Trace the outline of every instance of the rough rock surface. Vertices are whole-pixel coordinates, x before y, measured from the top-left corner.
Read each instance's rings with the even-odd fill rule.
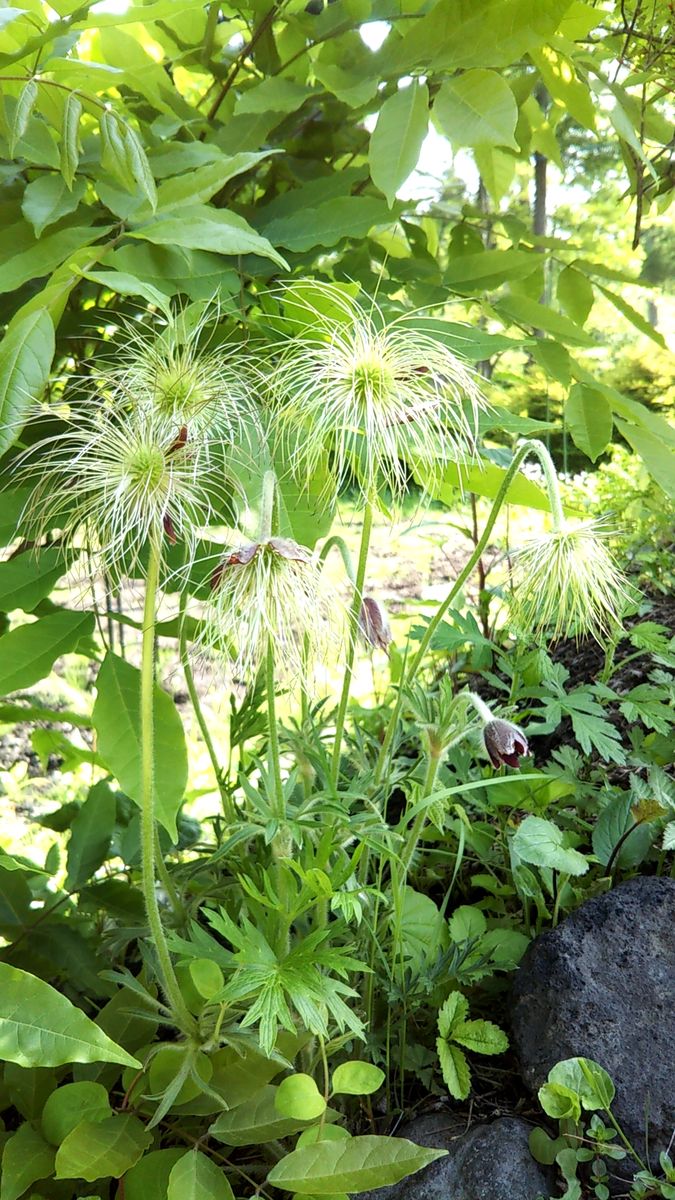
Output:
[[[550,1180],[545,1170],[534,1161],[529,1152],[528,1141],[530,1126],[519,1118],[500,1118],[489,1124],[475,1126],[466,1133],[461,1132],[463,1122],[457,1130],[455,1119],[447,1114],[436,1114],[431,1117],[420,1118],[400,1130],[400,1134],[419,1144],[448,1150],[448,1155],[421,1171],[395,1185],[360,1194],[355,1200],[537,1200],[550,1195]]]
[[[555,1062],[574,1056],[585,1056],[598,1062],[613,1078],[617,1091],[613,1111],[639,1153],[644,1146],[646,1129],[653,1163],[658,1161],[658,1152],[667,1148],[675,1127],[675,879],[643,876],[627,881],[606,894],[589,900],[562,922],[558,928],[535,939],[522,961],[514,982],[512,1017],[514,1039],[525,1081],[534,1090],[543,1083]]]

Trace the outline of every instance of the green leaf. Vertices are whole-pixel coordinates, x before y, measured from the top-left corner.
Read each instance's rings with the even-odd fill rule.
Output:
[[[116,1115],[101,1121],[84,1121],[77,1125],[62,1143],[56,1155],[55,1168],[55,1179],[81,1178],[88,1182],[108,1177],[119,1178],[139,1161],[145,1149],[151,1144],[152,1136],[135,1116],[128,1115]]]
[[[500,300],[494,307],[499,314],[509,320],[532,329],[541,329],[563,342],[581,345],[593,345],[593,339],[580,327],[561,314],[546,306],[525,296],[513,294]]]
[[[480,909],[467,905],[461,905],[455,910],[449,923],[450,935],[454,942],[460,942],[481,937],[487,930],[487,923],[484,915]]]
[[[465,1048],[474,1052],[487,1055],[499,1054],[505,1052],[508,1048],[509,1043],[506,1034],[494,1023],[484,1020],[463,1021],[453,1026],[452,1038]]]
[[[46,1102],[41,1117],[42,1131],[47,1141],[58,1147],[77,1125],[84,1120],[97,1122],[109,1118],[112,1114],[107,1091],[100,1083],[83,1081],[61,1086],[51,1093]]]
[[[374,197],[358,196],[340,196],[288,216],[275,218],[264,226],[264,232],[275,245],[279,245],[293,251],[306,251],[318,245],[332,247],[345,237],[359,238],[365,237],[373,226],[391,222],[391,211],[385,202]]]
[[[236,115],[265,113],[269,112],[288,113],[295,112],[312,93],[311,89],[292,80],[282,77],[270,77],[243,92],[237,100],[234,111]]]
[[[467,71],[442,84],[434,102],[433,113],[435,121],[454,148],[484,146],[505,146],[517,151],[518,147],[514,135],[518,114],[517,104],[513,92],[504,78],[493,71],[481,69]]]
[[[448,996],[439,1010],[438,1019],[438,1028],[442,1038],[450,1038],[455,1025],[466,1020],[469,1009],[468,1002],[461,992],[453,991]]]
[[[558,302],[572,320],[580,326],[584,325],[594,303],[594,294],[593,287],[587,276],[572,266],[567,266],[561,272],[558,278],[556,293]]]
[[[604,287],[599,285],[602,293],[629,322],[643,334],[652,340],[663,349],[669,349],[662,334],[648,322],[644,316],[635,309],[621,296]]]
[[[279,1188],[305,1195],[324,1196],[334,1194],[336,1190],[351,1192],[395,1183],[444,1156],[447,1151],[422,1148],[403,1138],[392,1138],[369,1135],[335,1142],[322,1142],[293,1151],[273,1167],[268,1176],[268,1182]]]
[[[50,594],[55,584],[68,569],[70,565],[70,560],[59,546],[41,548],[38,556],[27,551],[0,563],[0,611],[9,612],[15,609],[22,609],[26,612],[31,612],[39,602]]]
[[[169,1178],[167,1200],[234,1200],[232,1189],[222,1170],[207,1156],[195,1149],[184,1154],[172,1168]]]
[[[22,200],[22,210],[25,217],[32,225],[38,238],[47,226],[76,210],[84,194],[86,184],[84,179],[78,180],[76,184],[69,187],[61,175],[43,175],[29,183],[25,188]]]
[[[457,502],[457,490],[460,489],[493,499],[499,494],[507,470],[484,460],[479,466],[471,467],[467,470],[452,462],[445,466],[440,482],[432,487],[430,493],[432,497],[454,508]],[[505,502],[545,511],[550,511],[550,503],[547,493],[539,486],[522,474],[518,473],[509,486]],[[429,483],[428,479],[423,480],[412,463],[417,483]]]
[[[142,801],[140,720],[140,671],[118,656],[108,652],[101,666],[97,680],[97,697],[91,718],[98,735],[98,752],[118,781],[123,791],[140,806]],[[175,704],[168,694],[156,686],[154,690],[154,719],[155,801],[157,818],[175,842],[177,838],[176,817],[184,797],[187,780],[187,753],[183,725]]]
[[[508,250],[486,250],[479,253],[460,255],[451,258],[444,273],[444,281],[455,291],[470,293],[478,289],[485,290],[493,289],[505,281],[527,277],[533,273],[540,265],[534,252],[510,249]]]
[[[587,872],[589,864],[585,856],[566,845],[566,834],[547,819],[529,815],[521,824],[515,834],[512,843],[514,851],[522,861],[538,866],[554,869],[566,874],[577,876]]]
[[[615,417],[615,423],[618,430],[626,439],[632,448],[643,460],[650,474],[668,496],[675,501],[675,451],[655,433],[650,430]]]
[[[64,106],[60,148],[60,164],[62,177],[67,187],[72,188],[79,161],[79,125],[83,109],[78,96],[73,92],[69,92]]]
[[[182,208],[187,204],[201,204],[211,199],[230,179],[248,171],[275,152],[271,148],[257,153],[243,152],[231,156],[221,155],[214,161],[209,162],[196,169],[170,179],[160,185],[157,196],[157,207],[161,214],[175,208]]]
[[[57,659],[64,654],[76,651],[81,640],[90,637],[94,629],[94,614],[61,610],[37,621],[17,627],[0,637],[0,694],[6,695],[14,691],[32,686],[48,675]]]
[[[10,158],[14,157],[16,146],[25,133],[38,95],[38,84],[32,79],[25,83],[19,94],[15,108],[8,141]]]
[[[101,115],[99,126],[100,130],[100,150],[101,164],[105,171],[110,173],[126,190],[132,193],[139,191],[146,198],[154,211],[157,204],[157,195],[155,183],[144,148],[135,130],[110,110]]]
[[[591,91],[588,86],[578,78],[572,60],[549,46],[544,46],[539,50],[530,51],[530,55],[541,76],[543,83],[553,99],[559,102],[559,106],[581,125],[591,131],[595,131],[595,108]]]
[[[571,388],[564,411],[566,425],[577,447],[594,462],[606,447],[612,435],[613,423],[612,411],[606,398],[601,391],[589,387],[583,383],[576,383]]]
[[[144,147],[136,131],[129,125],[124,124],[123,137],[128,165],[131,176],[134,182],[148,201],[154,211],[157,206],[157,193],[154,178],[152,174]]]
[[[484,185],[493,201],[498,206],[503,197],[507,194],[515,176],[517,159],[515,155],[498,147],[486,145],[474,146],[474,159]]]
[[[124,1181],[125,1200],[167,1200],[167,1195],[170,1176],[174,1166],[185,1157],[185,1150],[180,1148],[152,1151],[144,1156],[125,1176]]]
[[[108,857],[116,818],[117,797],[106,781],[101,781],[91,787],[87,797],[72,825],[68,844],[66,890],[75,891],[85,884]]]
[[[326,1101],[319,1091],[315,1081],[308,1074],[298,1073],[284,1079],[277,1088],[274,1100],[276,1111],[282,1116],[296,1120],[309,1121],[322,1115],[326,1107]]]
[[[0,295],[14,291],[28,282],[45,276],[63,266],[66,276],[68,271],[65,261],[79,249],[109,232],[110,226],[92,226],[94,212],[91,210],[77,215],[82,225],[74,226],[61,224],[60,228],[36,239],[32,229],[25,220],[0,234],[0,239],[4,244],[3,270],[0,274]],[[25,308],[25,317],[36,312],[29,300]],[[40,298],[40,312],[49,307],[49,303]],[[0,369],[0,405],[2,400],[1,367]],[[46,291],[49,295],[49,286]]]
[[[385,1079],[385,1074],[381,1069],[371,1064],[354,1060],[339,1065],[333,1072],[331,1086],[333,1094],[362,1095],[370,1095],[376,1092],[382,1085]]]
[[[209,1131],[210,1135],[228,1145],[237,1147],[261,1144],[277,1140],[299,1131],[307,1126],[308,1121],[280,1116],[275,1104],[277,1088],[270,1084],[261,1089],[247,1102],[220,1115]]]
[[[83,277],[121,295],[140,295],[151,304],[155,306],[167,316],[170,316],[171,308],[166,295],[149,283],[129,273],[117,271],[100,271],[84,270],[80,272]]]
[[[542,1108],[546,1114],[557,1120],[570,1119],[577,1122],[581,1114],[581,1108],[579,1098],[576,1091],[560,1084],[546,1083],[538,1091],[538,1097]]]
[[[603,866],[607,866],[621,838],[631,829],[615,859],[616,865],[624,870],[640,865],[652,845],[653,833],[648,822],[637,826],[631,811],[633,798],[629,792],[612,797],[602,810],[597,820],[592,836],[593,851]]]
[[[179,217],[157,217],[153,222],[128,231],[130,237],[141,239],[159,245],[175,246],[210,251],[225,255],[256,254],[270,259],[286,270],[288,265],[266,237],[260,235],[238,214],[201,205],[189,205],[183,208]]]
[[[384,193],[391,208],[398,190],[416,167],[423,142],[427,133],[429,114],[429,94],[426,84],[414,81],[409,86],[398,90],[383,103],[376,126],[371,136],[369,150],[370,173],[374,184]]]
[[[471,1086],[471,1079],[468,1063],[462,1051],[439,1036],[436,1045],[443,1078],[450,1093],[456,1100],[463,1100],[468,1097]]]
[[[20,1126],[7,1140],[4,1147],[0,1175],[0,1200],[18,1200],[34,1182],[51,1177],[53,1172],[55,1152],[32,1126],[27,1123]]]
[[[21,432],[25,418],[31,406],[41,395],[48,378],[55,347],[54,328],[50,315],[44,308],[11,321],[0,345],[0,456],[15,443]]]
[[[610,1076],[601,1066],[592,1060],[581,1057],[575,1057],[556,1063],[548,1075],[548,1083],[568,1088],[579,1096],[583,1108],[589,1111],[610,1108],[615,1096],[615,1088]]]
[[[207,1000],[211,1000],[224,986],[224,977],[220,966],[212,960],[204,958],[199,958],[190,962],[189,971],[193,984],[200,996]]]
[[[22,970],[0,962],[0,1058],[25,1067],[59,1066],[74,1062],[110,1062],[139,1068],[141,1064],[102,1032],[84,1013],[48,984]]]

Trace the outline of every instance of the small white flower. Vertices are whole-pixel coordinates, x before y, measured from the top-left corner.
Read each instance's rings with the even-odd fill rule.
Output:
[[[576,525],[566,524],[525,546],[517,555],[512,586],[512,606],[515,623],[523,630],[547,634],[554,641],[562,637],[579,637],[589,635],[600,641],[619,627],[624,610],[632,598],[629,583],[618,568],[605,542],[609,532],[598,521]]]
[[[388,324],[375,304],[368,311],[335,286],[314,281],[304,300],[293,300],[307,311],[307,332],[286,343],[271,381],[280,432],[297,438],[291,466],[296,479],[307,483],[329,450],[339,486],[355,471],[364,497],[370,503],[386,484],[395,499],[400,498],[408,482],[408,463],[414,463],[418,475],[430,490],[449,460],[462,463],[474,456],[479,408],[484,403],[476,379],[469,367],[437,339],[413,327],[407,315]],[[317,293],[325,293],[325,308],[341,317],[333,320],[313,305]]]

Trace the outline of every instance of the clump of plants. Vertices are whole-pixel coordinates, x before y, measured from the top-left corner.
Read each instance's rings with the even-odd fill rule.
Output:
[[[168,1200],[184,1196],[345,1195],[402,1179],[440,1154],[382,1134],[375,1113],[402,1110],[411,1086],[465,1098],[470,1088],[468,1053],[501,1054],[507,1038],[484,1014],[483,985],[498,995],[533,934],[583,898],[583,876],[609,880],[621,864],[635,864],[632,821],[651,830],[640,854],[672,850],[672,793],[663,781],[659,807],[637,815],[621,789],[598,785],[568,753],[542,769],[531,760],[532,739],[569,711],[580,742],[611,747],[598,694],[569,696],[546,651],[560,637],[609,639],[619,630],[629,590],[597,524],[574,524],[563,510],[555,468],[543,443],[518,443],[473,551],[441,604],[394,654],[386,614],[366,586],[374,515],[392,519],[411,473],[425,481],[423,506],[450,469],[461,474],[482,461],[477,428],[486,405],[476,376],[443,342],[342,285],[297,280],[253,305],[244,328],[198,304],[135,335],[121,362],[96,366],[88,381],[68,380],[57,405],[36,413],[17,446],[12,478],[17,514],[7,563],[22,617],[0,639],[5,715],[54,724],[45,743],[74,770],[86,762],[92,785],[40,820],[64,839],[65,866],[57,849],[44,863],[3,853],[0,870],[13,906],[0,927],[6,943],[0,964],[4,1112],[10,1114],[3,1157],[3,1196],[56,1186],[62,1196],[127,1195],[160,1178]],[[466,633],[461,670],[443,652],[447,634],[461,628],[463,594],[528,457],[543,465],[551,528],[517,557],[511,602],[517,647],[488,646],[489,656],[513,673],[494,701],[469,684],[472,653],[486,644]],[[171,697],[158,684],[158,647],[173,645],[212,769],[221,808],[199,827],[190,818],[185,726]],[[96,665],[96,698],[91,711],[53,709],[26,695],[64,653],[84,656]],[[106,587],[109,628],[136,628],[140,657],[116,652],[94,614],[50,601],[53,582],[76,565]],[[352,704],[353,671],[363,640],[396,662],[384,700],[366,710]],[[230,699],[227,745],[206,718],[194,672],[204,661]],[[333,525],[339,491],[349,479],[359,498],[361,533],[356,568]],[[322,566],[335,545],[341,552],[350,597],[345,608],[327,590]],[[336,704],[317,690],[315,667],[331,655],[342,673]],[[143,597],[140,621],[116,609],[111,598],[129,580]],[[596,820],[575,820],[569,809],[577,792]],[[602,820],[625,804],[624,827]],[[208,346],[215,323],[226,349]],[[162,596],[173,606],[169,620],[159,612]]]

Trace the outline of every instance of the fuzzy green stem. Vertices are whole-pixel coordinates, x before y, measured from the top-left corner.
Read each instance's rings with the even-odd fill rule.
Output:
[[[428,817],[428,810],[423,810],[415,818],[400,856],[405,876],[407,874]],[[420,799],[424,800],[432,793],[440,763],[440,754],[429,753],[426,774]]]
[[[189,660],[185,627],[186,594],[182,593],[180,598],[179,621],[179,654],[186,684],[195,717],[211,763],[220,795],[224,814],[227,821],[233,824],[237,822],[238,816],[231,794],[226,786],[223,769],[219,761],[217,753],[200,701]]]
[[[185,917],[185,910],[163,858],[157,826],[155,824],[155,868],[157,878],[167,895],[175,917],[178,921],[183,922]]]
[[[520,445],[507,469],[480,538],[476,544],[474,550],[449,592],[429,622],[420,642],[418,649],[407,670],[404,670],[399,686],[401,691],[413,682],[436,631],[452,603],[472,573],[487,546],[491,534],[514,478],[525,458],[530,454],[536,454],[544,470],[554,524],[557,529],[561,527],[564,519],[558,483],[553,462],[544,444],[536,440],[528,440]],[[381,780],[398,719],[397,709],[395,708],[387,727],[376,765],[375,781]]]
[[[140,716],[142,797],[141,822],[141,860],[142,888],[149,928],[157,959],[161,984],[177,1024],[186,1032],[195,1028],[195,1021],[186,1006],[174,971],[164,931],[155,887],[156,855],[154,744],[155,631],[157,592],[159,578],[160,554],[157,544],[151,544],[150,548],[144,607],[142,644]]]
[[[487,723],[493,720],[493,714],[488,706],[478,694],[466,690],[463,694],[467,700],[471,703],[483,722]]]
[[[344,539],[339,535],[333,535],[326,540],[319,555],[319,567],[323,566],[333,546],[338,549],[342,559],[346,573],[351,584],[355,586],[355,575],[351,553]]]
[[[266,654],[266,680],[268,731],[268,752],[269,772],[274,792],[274,801],[275,817],[282,822],[286,817],[284,793],[281,772],[278,730],[276,712],[274,647],[270,638]]]
[[[272,536],[275,500],[276,496],[277,479],[274,471],[266,471],[263,477],[261,493],[260,516],[259,524],[258,541],[263,542],[267,540]]]
[[[331,781],[335,787],[338,779],[343,735],[353,675],[356,649],[358,639],[359,619],[361,610],[373,519],[373,508],[371,503],[367,502],[364,508],[363,523],[355,585],[349,617],[348,643],[342,690],[336,721],[335,739],[331,769]]]

